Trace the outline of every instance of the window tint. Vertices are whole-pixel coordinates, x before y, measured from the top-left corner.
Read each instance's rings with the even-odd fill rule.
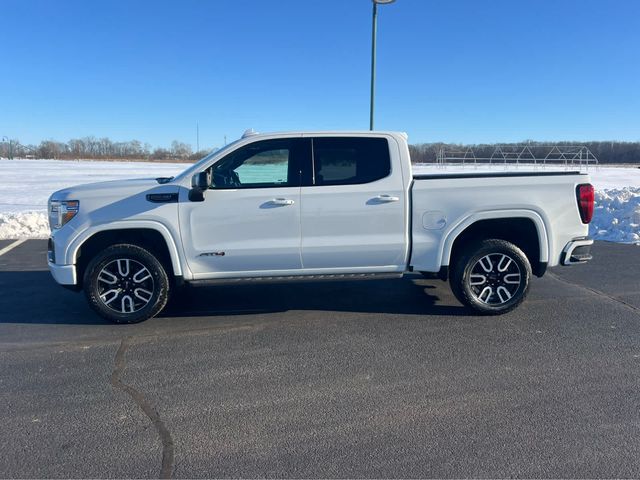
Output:
[[[282,140],[270,140],[252,143],[233,152],[213,165],[212,170],[213,188],[257,188],[272,187],[295,186],[299,185],[300,176],[295,157],[300,145],[293,139],[284,139]]]
[[[383,138],[339,138],[314,138],[313,142],[314,176],[316,185],[334,185],[357,184],[372,182],[388,176],[391,170],[389,149],[387,140]]]

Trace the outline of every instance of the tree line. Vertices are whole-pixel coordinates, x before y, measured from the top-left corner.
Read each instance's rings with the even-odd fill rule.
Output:
[[[196,153],[189,144],[176,140],[172,142],[170,148],[153,147],[149,144],[137,140],[123,141],[113,141],[107,137],[99,138],[90,136],[62,142],[51,140],[45,140],[36,145],[25,145],[13,139],[0,142],[0,158],[78,159],[109,160],[129,160],[193,162],[209,153],[213,149],[202,149]],[[603,141],[595,142],[538,142],[529,141],[518,144],[501,144],[505,147],[512,148],[524,145],[529,146],[532,150],[539,146],[552,144],[561,146],[584,145],[592,152],[601,164],[640,164],[640,142]],[[435,163],[440,149],[463,152],[471,148],[477,157],[491,157],[497,144],[464,144],[425,143],[409,145],[413,163]]]
[[[153,148],[150,144],[141,142],[137,140],[125,141],[113,141],[107,137],[99,138],[90,136],[62,142],[54,140],[45,140],[36,145],[25,145],[16,140],[7,140],[0,144],[0,157],[9,158],[65,159],[119,160],[174,161],[193,162],[208,154],[210,150],[202,150],[196,153],[189,144],[175,140],[171,144],[170,148]]]

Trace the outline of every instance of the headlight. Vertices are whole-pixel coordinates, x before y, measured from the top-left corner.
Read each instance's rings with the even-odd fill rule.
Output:
[[[49,222],[51,230],[58,229],[60,228],[72,219],[79,211],[79,201],[75,200],[60,201],[54,200],[50,200],[49,205]]]

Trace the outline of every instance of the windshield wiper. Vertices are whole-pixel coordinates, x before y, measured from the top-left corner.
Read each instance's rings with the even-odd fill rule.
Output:
[[[172,177],[160,177],[156,178],[156,181],[160,184],[164,184],[168,183],[174,179],[173,175]]]

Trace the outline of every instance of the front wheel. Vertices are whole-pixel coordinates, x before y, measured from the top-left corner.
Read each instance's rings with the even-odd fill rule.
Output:
[[[89,304],[94,311],[111,322],[122,324],[141,322],[158,314],[167,303],[169,291],[169,283],[167,275],[162,265],[153,254],[138,246],[129,244],[119,244],[108,247],[91,260],[86,269],[83,281],[84,290]]]
[[[511,243],[503,240],[489,239],[468,247],[467,252],[460,255],[454,262],[450,280],[453,293],[461,303],[478,313],[486,315],[496,315],[506,313],[514,309],[522,303],[528,293],[531,275],[531,266],[525,254],[518,247]]]

